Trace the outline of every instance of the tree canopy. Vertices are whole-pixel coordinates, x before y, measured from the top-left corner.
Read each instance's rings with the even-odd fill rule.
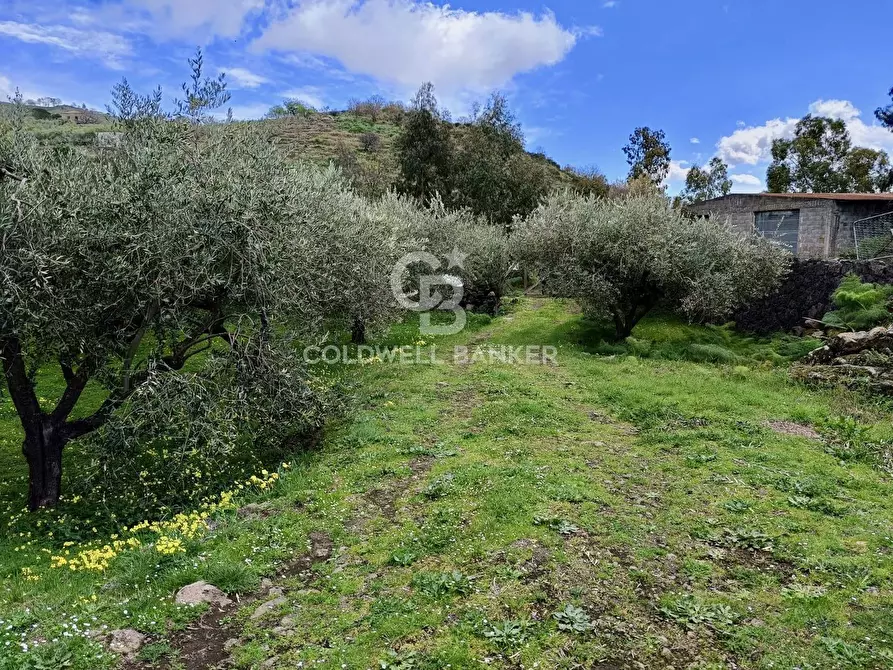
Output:
[[[397,144],[400,173],[397,190],[429,204],[439,195],[445,207],[466,208],[492,222],[508,225],[517,214],[523,216],[532,210],[549,188],[545,167],[539,162],[530,159],[525,150],[522,130],[503,95],[494,92],[483,106],[476,105],[469,120],[453,129],[448,112],[439,107],[432,84],[425,84],[419,90],[407,115]]]
[[[402,131],[397,140],[399,168],[398,191],[428,203],[437,193],[448,193],[452,190],[451,175],[454,147],[448,123],[449,119],[448,113],[439,107],[432,83],[425,83],[416,94],[406,117]]]
[[[893,101],[891,104],[885,107],[881,107],[876,110],[876,117],[882,124],[892,131],[893,131]],[[892,87],[889,93],[892,102],[893,100],[893,88]]]
[[[296,98],[290,98],[283,101],[281,104],[271,107],[267,114],[267,118],[275,119],[282,118],[304,118],[310,116],[316,112],[315,108],[308,104]]]
[[[824,193],[861,192],[879,192],[889,190],[893,181],[889,161],[886,153],[865,148],[854,148],[845,123],[841,120],[808,115],[798,122],[793,139],[775,139],[772,148],[773,161],[768,169],[767,178],[769,192],[809,192]]]
[[[728,175],[728,165],[718,157],[713,157],[705,168],[695,165],[690,169],[686,177],[685,187],[680,196],[682,203],[691,204],[701,202],[726,195],[731,191],[732,183]]]
[[[659,194],[607,199],[576,196],[568,193],[551,195],[519,228],[513,242],[518,257],[539,271],[544,290],[553,296],[579,299],[588,315],[612,319],[617,339],[626,338],[644,315],[659,304],[691,318],[725,318],[739,305],[768,293],[785,273],[790,254],[759,236],[745,236],[710,218],[690,219]]]
[[[402,223],[379,212],[375,214],[343,184],[336,170],[289,164],[261,127],[242,124],[205,124],[210,105],[226,100],[224,81],[203,79],[199,60],[193,79],[174,115],[161,111],[161,91],[143,97],[124,82],[116,87],[113,105],[123,138],[114,150],[91,152],[43,147],[18,124],[0,129],[0,237],[5,245],[0,261],[0,356],[8,390],[25,432],[23,451],[30,470],[29,507],[51,506],[59,500],[63,449],[72,440],[106,429],[121,450],[135,449],[149,424],[141,421],[132,431],[108,429],[131,416],[164,416],[176,398],[179,407],[219,413],[220,422],[199,417],[156,424],[158,431],[202,424],[202,445],[235,449],[232,435],[238,429],[254,440],[279,440],[315,429],[322,419],[322,401],[289,341],[322,330],[335,320],[375,322],[389,310],[387,287],[391,265],[403,252]],[[50,409],[40,403],[33,372],[52,364],[58,369],[66,389]],[[85,416],[73,412],[85,387],[96,382],[108,391],[102,406]],[[185,402],[186,396],[225,398],[224,406]]]
[[[542,164],[529,159],[524,148],[524,138],[521,128],[503,95],[494,92],[483,107],[476,106],[469,124],[464,133],[459,134],[452,172],[453,191],[445,196],[446,205],[453,207],[467,208],[495,223],[508,225],[516,215],[523,216],[533,210],[548,189],[547,178]]]
[[[671,149],[662,130],[653,130],[647,127],[639,127],[630,135],[629,142],[623,149],[627,159],[630,169],[628,177],[630,181],[646,176],[653,184],[660,186],[666,179],[669,174]]]

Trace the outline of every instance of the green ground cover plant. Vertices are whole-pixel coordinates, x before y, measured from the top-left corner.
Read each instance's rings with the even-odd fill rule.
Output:
[[[893,436],[888,403],[843,392],[811,390],[789,381],[783,364],[764,365],[765,353],[793,346],[784,338],[761,341],[723,340],[740,359],[729,362],[598,352],[591,343],[588,323],[571,302],[527,298],[496,318],[474,316],[462,335],[434,339],[444,364],[409,366],[377,363],[331,373],[353,381],[358,410],[328,426],[319,447],[237,481],[194,511],[156,523],[112,530],[112,509],[92,511],[96,532],[76,502],[59,518],[29,516],[31,527],[20,526],[23,465],[16,456],[21,440],[6,397],[0,405],[1,459],[13,476],[0,492],[6,511],[0,545],[0,668],[112,668],[120,661],[104,647],[102,631],[131,626],[149,636],[136,667],[188,668],[177,636],[203,610],[174,605],[173,594],[183,585],[203,578],[242,600],[220,625],[241,642],[230,650],[236,668],[477,668],[590,667],[887,668],[893,661],[889,612],[893,606],[893,514],[889,472],[858,445],[885,445]],[[534,343],[558,348],[556,365],[454,364],[446,353],[452,344],[483,348]],[[659,315],[645,318],[633,335],[656,349],[724,336]],[[284,600],[271,615],[252,619],[260,592],[263,577],[282,589]],[[308,571],[292,575],[282,569],[322,541],[328,548]],[[420,339],[411,320],[376,342],[411,345]]]
[[[832,296],[835,309],[826,314],[823,318],[824,323],[835,328],[858,331],[867,330],[880,325],[888,325],[891,321],[890,303],[893,298],[893,287],[879,284],[863,283],[856,275],[847,275]]]

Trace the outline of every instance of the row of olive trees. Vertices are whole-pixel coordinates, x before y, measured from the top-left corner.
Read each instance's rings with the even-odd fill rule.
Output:
[[[467,211],[448,211],[437,201],[422,209],[414,199],[393,194],[371,202],[354,193],[336,169],[289,162],[261,124],[216,123],[210,113],[228,102],[225,78],[204,79],[200,54],[190,62],[194,71],[174,114],[163,111],[161,90],[144,97],[124,82],[115,88],[111,111],[121,134],[115,147],[91,151],[42,147],[15,116],[0,128],[0,357],[6,386],[24,431],[23,452],[29,468],[29,508],[55,506],[61,495],[63,450],[73,441],[89,436],[99,455],[135,453],[149,442],[224,455],[248,444],[277,444],[319,429],[330,410],[326,398],[298,354],[300,345],[337,329],[353,331],[355,341],[400,317],[390,281],[397,260],[410,251],[426,250],[441,257],[458,248],[472,257],[459,271],[471,295],[501,294],[509,266],[506,235]],[[64,392],[48,407],[37,387],[38,374],[53,369],[64,379]],[[87,385],[104,387],[105,399],[98,408],[78,406]]]
[[[766,242],[741,238],[712,221],[688,221],[658,195],[633,195],[614,201],[568,194],[551,196],[525,219],[514,217],[512,237],[468,209],[450,210],[436,197],[424,208],[411,198],[394,194],[369,202],[348,188],[336,169],[289,163],[260,124],[208,123],[210,110],[228,101],[224,79],[203,79],[200,57],[192,61],[193,75],[174,114],[163,112],[160,92],[141,97],[125,83],[115,88],[113,109],[122,133],[116,148],[93,151],[42,148],[15,120],[0,131],[0,364],[24,433],[23,452],[29,467],[31,509],[55,505],[61,496],[62,452],[71,441],[98,434],[106,452],[129,453],[152,439],[184,449],[235,450],[248,443],[279,443],[319,429],[328,414],[326,399],[298,355],[299,344],[337,328],[353,331],[356,340],[400,317],[389,279],[397,260],[410,251],[426,250],[441,258],[457,250],[469,256],[459,273],[469,302],[501,297],[517,260],[539,270],[549,293],[580,299],[591,313],[614,316],[619,336],[627,335],[646,310],[662,301],[693,317],[719,315],[768,289],[783,271],[785,254]],[[64,379],[64,392],[48,407],[37,388],[38,372],[52,368]],[[107,393],[99,408],[78,406],[87,385],[101,385]]]

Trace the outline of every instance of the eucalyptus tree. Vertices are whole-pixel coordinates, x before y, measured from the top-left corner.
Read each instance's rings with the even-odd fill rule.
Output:
[[[647,178],[655,185],[660,187],[669,175],[671,149],[663,130],[653,130],[648,127],[639,127],[629,136],[629,143],[622,148],[630,168],[628,180],[633,181],[643,177]]]
[[[691,204],[701,202],[726,195],[730,192],[733,184],[728,175],[728,166],[720,157],[715,157],[703,168],[697,165],[692,166],[686,177],[685,187],[680,196],[682,203]]]
[[[292,343],[322,330],[334,320],[345,319],[351,304],[362,303],[366,319],[377,319],[376,307],[386,304],[387,265],[398,252],[399,236],[390,230],[390,218],[368,219],[364,205],[344,186],[337,171],[289,164],[262,128],[248,124],[207,124],[209,109],[227,98],[223,80],[205,80],[193,60],[193,83],[185,87],[187,98],[173,115],[162,111],[161,92],[140,96],[125,81],[115,88],[113,107],[122,136],[116,148],[90,151],[44,148],[18,124],[0,130],[0,355],[7,388],[24,430],[23,452],[29,468],[29,508],[54,506],[60,498],[63,449],[73,440],[120,423],[112,442],[125,451],[153,432],[165,430],[165,417],[176,411],[208,411],[208,404],[187,399],[224,398],[227,409],[214,421],[204,420],[205,438],[237,447],[237,434],[276,440],[314,429],[323,421],[325,408]],[[36,374],[54,369],[64,381],[64,392],[48,407],[40,401]],[[107,395],[99,407],[77,407],[84,391],[91,384],[103,385]],[[190,419],[178,423],[188,430]]]
[[[875,114],[877,118],[884,126],[893,131],[893,89],[892,87],[889,93],[891,100],[891,104],[885,107],[880,107],[876,110]]]
[[[767,182],[770,192],[801,192],[834,193],[858,192],[870,193],[888,191],[893,185],[893,176],[888,155],[883,151],[853,146],[852,139],[845,123],[841,120],[808,115],[797,123],[792,139],[778,139],[773,141],[772,150],[773,161],[767,171]]]

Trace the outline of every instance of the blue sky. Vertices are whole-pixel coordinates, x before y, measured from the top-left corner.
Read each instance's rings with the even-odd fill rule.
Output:
[[[186,59],[200,44],[205,50],[209,72],[228,71],[235,116],[254,119],[284,97],[299,97],[314,105],[342,108],[348,99],[378,94],[406,101],[422,81],[433,81],[442,100],[458,117],[493,88],[506,92],[525,128],[530,149],[541,148],[562,164],[597,165],[612,179],[625,176],[626,166],[621,148],[636,125],[664,129],[672,146],[671,190],[677,190],[689,166],[719,155],[731,165],[736,192],[762,190],[771,139],[790,135],[797,119],[810,111],[845,119],[856,143],[893,152],[893,134],[875,125],[873,109],[890,101],[887,92],[893,85],[887,47],[893,18],[893,1],[867,0],[847,5],[826,0],[552,0],[546,4],[524,0],[458,0],[450,5],[401,0],[1,0],[0,15],[0,96],[18,86],[27,97],[52,96],[102,109],[112,85],[125,76],[143,90],[161,84],[171,99],[187,74]]]

